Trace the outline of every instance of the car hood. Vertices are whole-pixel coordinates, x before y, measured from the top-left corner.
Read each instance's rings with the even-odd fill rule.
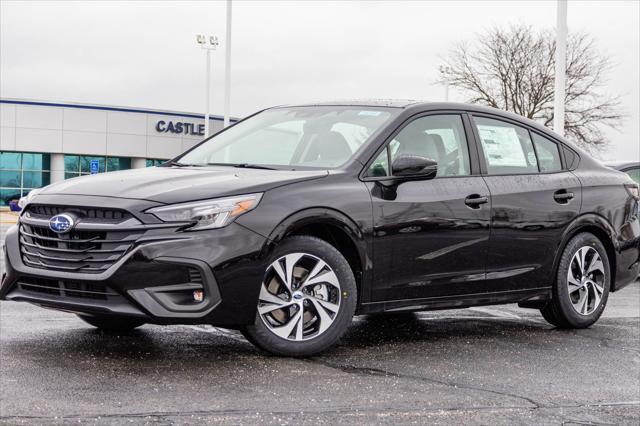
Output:
[[[264,191],[299,181],[321,178],[328,175],[327,170],[311,171],[301,171],[242,169],[227,167],[154,167],[98,174],[69,179],[46,187],[37,195],[80,195],[140,199],[169,204]]]

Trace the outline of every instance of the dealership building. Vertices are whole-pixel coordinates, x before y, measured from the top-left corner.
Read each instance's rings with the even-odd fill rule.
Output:
[[[70,103],[59,103],[1,98],[0,103],[0,206],[5,206],[34,189],[62,180],[87,174],[153,166],[174,157],[204,139],[204,116],[200,114],[172,111]],[[223,117],[210,115],[210,132],[213,133],[223,128]]]

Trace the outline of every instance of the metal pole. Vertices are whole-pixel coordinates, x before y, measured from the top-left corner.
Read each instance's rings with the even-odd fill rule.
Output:
[[[555,77],[554,100],[554,122],[553,127],[555,132],[562,136],[564,135],[565,112],[566,69],[566,65],[567,27],[567,0],[557,0],[557,30],[555,60]]]
[[[226,32],[225,67],[225,82],[224,105],[224,127],[228,126],[230,122],[230,84],[231,50],[231,38],[232,30],[231,32],[232,18],[232,0],[227,0],[227,9]]]
[[[441,77],[444,82],[445,94],[445,102],[449,102],[449,84],[446,78],[451,71],[451,67],[447,65],[440,65],[439,67],[439,71],[441,75]]]
[[[210,50],[206,48],[206,91],[205,124],[205,138],[210,135],[209,129],[210,119],[209,120],[210,112],[210,67],[211,69],[210,62]]]

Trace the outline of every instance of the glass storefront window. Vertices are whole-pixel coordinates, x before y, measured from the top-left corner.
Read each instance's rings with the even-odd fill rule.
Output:
[[[0,170],[0,187],[19,188],[21,187],[21,170]]]
[[[23,154],[15,152],[1,152],[0,157],[0,170],[13,169],[21,169],[22,155]]]
[[[51,183],[51,155],[42,153],[14,152],[0,151],[0,206],[7,206],[10,202],[28,194],[33,189],[42,187]],[[86,156],[78,155],[64,155],[64,162],[65,172],[63,178],[67,179],[84,175],[90,175],[91,160],[98,160],[98,169],[100,173],[105,172],[131,169],[131,158],[125,157]],[[164,160],[153,160],[161,164]]]
[[[50,154],[39,153],[13,152],[0,151],[0,206],[7,206],[10,202],[28,194],[33,189],[48,185],[50,182]]]
[[[79,172],[79,165],[80,157],[76,155],[65,155],[64,158],[65,171],[73,170]]]
[[[23,169],[28,170],[50,170],[50,155],[37,154],[33,153],[23,153]]]
[[[8,188],[0,188],[0,206],[8,206],[10,202],[14,200],[19,200],[23,196],[21,189],[15,188],[16,189]],[[24,194],[28,193],[28,191]]]
[[[48,185],[50,182],[50,172],[46,171],[23,171],[23,182],[22,186],[26,188],[39,188]]]
[[[131,168],[131,158],[125,157],[111,157],[91,156],[69,155],[65,155],[64,161],[65,165],[65,179],[71,178],[84,175],[89,175],[91,172],[91,162],[97,160],[98,162],[98,173],[121,170],[127,170]]]
[[[106,171],[111,171],[126,170],[131,169],[131,158],[113,157],[107,157]]]

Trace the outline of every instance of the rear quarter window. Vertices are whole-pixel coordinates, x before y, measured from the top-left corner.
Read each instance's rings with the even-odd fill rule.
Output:
[[[531,134],[537,155],[539,167],[541,172],[546,173],[557,172],[562,170],[562,164],[558,144],[533,132]]]
[[[570,170],[575,170],[577,167],[579,163],[579,157],[574,151],[569,148],[565,146],[563,146],[563,151],[565,159],[565,164],[567,169]]]

